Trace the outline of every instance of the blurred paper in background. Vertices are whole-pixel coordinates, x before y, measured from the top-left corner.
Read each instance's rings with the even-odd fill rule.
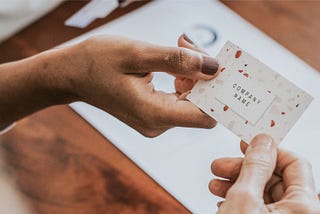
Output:
[[[63,0],[0,0],[0,43],[26,26],[30,24],[38,19],[60,4]]]

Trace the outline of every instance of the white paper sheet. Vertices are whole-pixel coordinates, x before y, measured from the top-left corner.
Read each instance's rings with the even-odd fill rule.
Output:
[[[207,0],[199,1],[177,1],[164,0],[153,2],[129,14],[68,43],[76,42],[96,34],[115,34],[152,42],[158,44],[175,46],[178,36],[185,31],[189,32],[199,45],[203,45],[210,54],[215,55],[228,39],[238,44],[256,57],[312,95],[315,99],[302,117],[287,136],[281,146],[297,152],[312,162],[318,188],[320,183],[320,136],[319,131],[320,125],[320,74],[267,36],[252,26],[219,2]],[[170,130],[159,137],[152,139],[145,138],[132,129],[108,114],[83,103],[75,103],[70,105],[83,117],[122,151],[192,212],[201,214],[212,213],[216,210],[216,202],[220,199],[210,194],[207,186],[212,176],[210,169],[210,162],[218,157],[242,155],[239,149],[239,139],[225,128],[219,125],[211,130],[177,128]],[[165,74],[157,74],[155,83],[156,87],[169,91],[173,91],[173,79]]]

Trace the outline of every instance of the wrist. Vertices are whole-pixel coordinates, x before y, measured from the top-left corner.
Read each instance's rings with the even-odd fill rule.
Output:
[[[81,75],[82,69],[81,56],[77,55],[74,47],[72,45],[71,47],[47,51],[29,58],[14,62],[7,63],[0,65],[0,128],[3,128],[20,119],[37,111],[53,105],[70,103],[71,102],[80,100],[77,92],[78,90],[78,81],[76,77]]]
[[[79,92],[80,88],[80,80],[85,66],[83,66],[84,62],[82,62],[81,57],[78,53],[78,49],[77,45],[65,48],[57,49],[50,50],[42,53],[36,56],[37,66],[34,70],[37,77],[36,84],[41,92],[47,95],[47,97],[50,101],[51,105],[61,104],[65,104],[81,100]]]

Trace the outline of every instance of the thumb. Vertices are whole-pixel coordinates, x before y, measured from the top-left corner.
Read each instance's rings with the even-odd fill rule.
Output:
[[[258,197],[262,197],[266,184],[271,177],[274,171],[276,165],[277,157],[277,150],[276,145],[271,137],[267,135],[257,135],[251,142],[248,147],[246,151],[245,155],[240,172],[239,176],[234,186],[243,189],[247,188],[249,191]]]
[[[170,73],[175,76],[188,78],[189,79],[201,79],[206,80],[213,79],[218,73],[219,65],[216,59],[212,57],[203,54],[183,47],[166,47],[154,45],[148,45],[150,46],[145,46],[141,56],[138,57],[143,61],[139,63],[145,69],[149,71],[164,71]]]

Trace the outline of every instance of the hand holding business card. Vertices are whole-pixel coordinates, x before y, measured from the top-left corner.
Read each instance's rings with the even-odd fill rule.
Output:
[[[222,67],[221,72],[217,78],[209,81],[199,81],[193,88],[187,98],[210,116],[215,119],[246,142],[250,142],[256,134],[265,133],[273,137],[276,143],[280,143],[306,109],[313,99],[310,95],[279,74],[274,71],[264,64],[250,55],[234,44],[227,42],[218,54],[217,59]]]

